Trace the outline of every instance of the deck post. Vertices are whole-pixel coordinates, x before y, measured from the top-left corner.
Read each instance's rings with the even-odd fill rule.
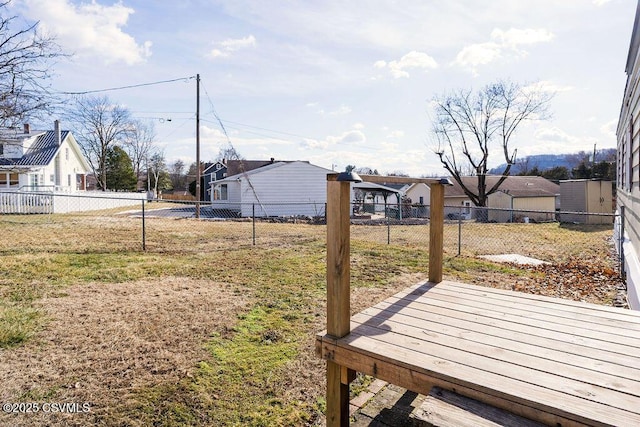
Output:
[[[429,282],[438,283],[442,281],[443,272],[443,243],[444,221],[444,185],[441,183],[432,183],[430,186],[430,212],[429,265]]]
[[[337,181],[337,174],[327,174],[327,206],[326,210],[327,232],[327,334],[336,338],[348,335],[350,330],[350,182]],[[327,391],[326,426],[349,426],[349,382],[353,375],[353,371],[327,360]]]

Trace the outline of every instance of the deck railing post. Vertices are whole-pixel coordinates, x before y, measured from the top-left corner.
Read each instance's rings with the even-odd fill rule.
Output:
[[[430,202],[431,206],[430,219],[429,260],[429,282],[438,283],[442,281],[443,259],[443,242],[444,220],[444,185],[440,183],[433,183],[430,187]]]
[[[350,182],[337,181],[337,174],[327,174],[327,206],[326,210],[327,236],[327,334],[337,338],[346,336],[350,331]],[[326,426],[349,426],[349,388],[348,384],[353,372],[329,360],[327,360],[327,393]]]

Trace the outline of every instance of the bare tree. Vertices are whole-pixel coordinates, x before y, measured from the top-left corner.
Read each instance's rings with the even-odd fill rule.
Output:
[[[172,163],[169,167],[169,175],[172,186],[174,191],[179,190],[184,190],[186,182],[185,169],[185,164],[182,160],[178,159]]]
[[[230,144],[225,148],[220,148],[216,160],[222,162],[229,160],[244,160],[244,158],[235,148],[235,147]]]
[[[158,191],[163,189],[170,183],[164,183],[162,177],[167,175],[167,173],[164,152],[155,152],[148,158],[146,163],[147,169],[147,179],[149,184],[152,185],[154,197],[157,199],[159,195]]]
[[[132,123],[129,110],[110,101],[108,97],[93,97],[81,97],[77,99],[71,111],[67,111],[67,118],[70,122],[77,140],[95,175],[98,187],[105,192],[107,188],[107,181],[106,177],[107,171],[105,167],[109,148],[115,145],[124,145],[132,128]]]
[[[143,122],[138,120],[133,122],[131,127],[126,134],[126,138],[123,143],[123,147],[131,159],[134,172],[139,183],[141,176],[143,167],[152,155],[154,151],[154,145],[156,137],[154,127],[152,122]]]
[[[14,126],[31,118],[38,118],[42,113],[50,111],[55,101],[50,91],[51,67],[56,58],[66,56],[55,42],[54,38],[41,34],[38,30],[38,22],[15,29],[16,16],[6,17],[9,1],[0,2],[0,126],[5,127]]]
[[[529,120],[549,118],[548,103],[554,95],[534,86],[523,87],[514,83],[500,81],[489,85],[475,93],[470,90],[459,90],[434,98],[435,114],[433,129],[438,144],[436,152],[443,166],[462,188],[465,193],[476,206],[485,207],[489,195],[497,191],[508,175],[516,160],[517,149],[510,146],[513,136],[522,123]],[[503,155],[506,165],[500,177],[491,188],[487,188],[486,178],[489,158],[493,152]],[[465,185],[461,177],[466,175],[465,170],[478,178],[475,187]]]

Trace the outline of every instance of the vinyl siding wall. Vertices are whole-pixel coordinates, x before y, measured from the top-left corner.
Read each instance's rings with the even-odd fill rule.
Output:
[[[528,212],[516,212],[497,210],[489,210],[489,221],[504,222],[522,222],[525,217],[537,221],[549,221],[555,219],[555,197],[514,197],[500,191],[489,196],[488,205],[491,208],[507,209],[517,211],[530,211]]]
[[[640,123],[638,119],[640,115],[640,62],[638,56],[638,13],[637,11],[630,52],[629,61],[627,65],[627,82],[622,103],[620,118],[617,130],[617,208],[625,207],[625,218],[624,227],[625,233],[623,246],[624,252],[629,304],[634,310],[640,310],[640,166],[640,155],[639,151],[640,143]]]
[[[304,162],[291,162],[262,170],[258,169],[238,177],[237,186],[232,186],[233,182],[229,182],[229,195],[228,206],[233,209],[237,207],[242,217],[251,217],[255,206],[255,215],[261,217],[270,216],[294,216],[301,215],[312,216],[324,214],[326,199],[327,174],[332,171]]]

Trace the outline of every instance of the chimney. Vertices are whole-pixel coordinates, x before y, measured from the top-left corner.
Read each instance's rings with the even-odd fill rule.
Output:
[[[54,129],[56,137],[57,144],[60,145],[61,145],[62,142],[61,137],[60,123],[59,120],[55,120],[54,123]]]
[[[270,162],[273,164],[275,162],[275,158],[271,157]]]
[[[24,134],[29,134],[30,132],[30,124],[26,123],[24,125]]]

